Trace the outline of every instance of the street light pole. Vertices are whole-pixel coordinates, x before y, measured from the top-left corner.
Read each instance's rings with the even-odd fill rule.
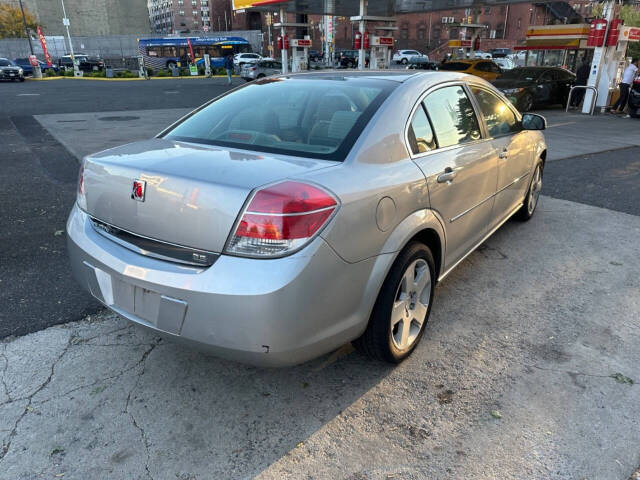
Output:
[[[27,37],[29,43],[31,55],[34,55],[34,52],[32,43],[27,24],[24,10],[22,0],[19,0],[19,3],[22,15],[23,23],[24,23],[25,33]]]
[[[72,62],[73,64],[74,76],[77,76],[77,66],[73,50],[73,48],[69,28],[70,23],[67,17],[64,2],[64,0],[61,0],[61,2],[63,13],[63,25],[65,26],[67,34]]]

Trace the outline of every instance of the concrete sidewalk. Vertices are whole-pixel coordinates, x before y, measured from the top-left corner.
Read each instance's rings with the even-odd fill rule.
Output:
[[[631,381],[640,381],[640,257],[640,217],[542,196],[537,215],[525,225],[510,221],[438,287],[433,313],[421,344],[407,362],[395,368],[365,359],[348,347],[299,367],[281,370],[263,370],[207,357],[142,332],[110,314],[0,342],[0,480],[109,478],[114,479],[352,479],[444,479],[457,478],[626,480],[640,465],[640,385]]]
[[[134,141],[150,138],[190,111],[190,109],[166,109],[113,112],[38,115],[35,117],[53,136],[78,158],[97,151]],[[613,115],[604,115],[590,116],[577,113],[568,113],[558,110],[544,110],[538,112],[547,118],[549,128],[545,132],[549,150],[548,160],[554,160],[640,145],[640,121]]]

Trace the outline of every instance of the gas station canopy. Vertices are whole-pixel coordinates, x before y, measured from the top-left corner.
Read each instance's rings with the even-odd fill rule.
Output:
[[[341,16],[355,16],[360,14],[360,0],[233,0],[233,10],[252,9],[267,11],[275,11],[281,8],[290,13],[298,13]],[[521,3],[523,0],[368,0],[367,10],[368,15],[389,17],[399,13],[442,10],[446,9],[467,8],[505,4]]]

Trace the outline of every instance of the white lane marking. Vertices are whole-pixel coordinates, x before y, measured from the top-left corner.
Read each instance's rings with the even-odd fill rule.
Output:
[[[547,128],[551,128],[561,126],[569,125],[577,123],[578,122],[563,122],[565,123],[561,123],[550,125],[548,125]]]
[[[42,94],[37,93],[20,93],[22,94],[17,94],[17,96],[38,96]]]

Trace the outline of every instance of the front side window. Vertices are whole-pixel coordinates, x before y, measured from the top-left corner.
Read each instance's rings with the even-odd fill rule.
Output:
[[[438,145],[441,148],[479,140],[481,136],[478,122],[470,100],[467,96],[462,86],[443,87],[428,95],[424,102],[425,106],[433,125]]]
[[[408,134],[408,139],[413,153],[416,154],[427,152],[436,148],[436,143],[430,123],[422,105],[419,105],[415,112],[410,124]]]
[[[240,148],[244,149],[342,161],[372,116],[392,90],[396,87],[396,83],[379,80],[349,78],[333,79],[267,78],[252,83],[220,98],[186,119],[166,134],[165,138],[183,141]]]
[[[519,122],[516,116],[506,103],[494,95],[483,89],[472,87],[472,91],[478,102],[483,116],[487,125],[490,136],[496,137],[513,134],[521,130]]]

